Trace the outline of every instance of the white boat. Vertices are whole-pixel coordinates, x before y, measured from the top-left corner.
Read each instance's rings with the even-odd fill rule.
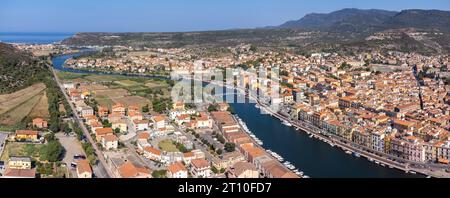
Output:
[[[314,137],[312,134],[308,137],[310,138]]]
[[[352,154],[352,152],[350,151],[345,151],[346,154]]]
[[[414,171],[410,171],[411,174],[418,174]]]
[[[292,126],[292,124],[291,123],[287,121],[283,121],[282,124],[286,126]]]
[[[372,162],[374,160],[371,158],[367,159]]]
[[[261,107],[257,104],[256,103],[255,108],[259,109]]]
[[[376,164],[381,164],[377,161],[375,161]]]
[[[305,175],[301,178],[311,178],[309,176]]]

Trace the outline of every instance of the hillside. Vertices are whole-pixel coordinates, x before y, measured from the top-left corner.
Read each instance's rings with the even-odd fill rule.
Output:
[[[5,43],[0,43],[0,93],[10,93],[29,86],[36,82],[36,77],[44,67],[42,63],[32,57],[30,54],[20,51],[13,46]]]
[[[369,33],[377,31],[381,31],[389,29],[404,28],[435,29],[447,32],[450,32],[450,11],[430,10],[420,10],[416,9],[412,10],[404,10],[400,12],[372,9],[368,10],[356,9],[343,9],[341,10],[325,14],[314,13],[305,15],[304,17],[298,20],[289,21],[277,27],[278,28],[293,28],[340,32],[361,33]]]

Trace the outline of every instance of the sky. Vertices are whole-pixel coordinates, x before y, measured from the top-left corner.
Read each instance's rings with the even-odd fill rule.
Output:
[[[450,0],[316,0],[177,0],[37,0],[0,0],[0,32],[135,32],[170,32],[216,30],[240,28],[252,28],[279,25],[287,21],[300,19],[307,13],[326,13],[345,8],[376,9],[382,9],[398,11],[405,9],[431,9],[450,10]]]

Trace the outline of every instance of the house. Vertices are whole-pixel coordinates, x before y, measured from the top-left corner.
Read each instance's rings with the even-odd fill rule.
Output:
[[[210,118],[206,113],[202,112],[201,112],[199,116],[199,117],[196,118],[196,128],[212,128],[212,119],[210,119]]]
[[[128,116],[132,121],[137,120],[142,120],[144,119],[142,113],[135,111],[130,111],[132,112],[128,112]]]
[[[36,170],[34,169],[13,169],[7,168],[4,173],[3,176],[3,178],[35,178],[36,176]]]
[[[117,129],[119,129],[121,133],[126,132],[127,132],[128,128],[128,126],[126,120],[121,118],[122,119],[116,119],[111,121],[111,125],[114,130]]]
[[[34,141],[38,141],[38,131],[26,130],[16,130],[15,139],[17,140]]]
[[[124,105],[120,103],[116,103],[118,104],[113,105],[112,110],[113,115],[115,113],[120,115],[125,116],[125,114],[126,110]]]
[[[140,167],[136,166],[132,163],[129,161],[128,161],[118,168],[118,170],[120,177],[125,178],[151,178],[151,170],[145,167]]]
[[[129,105],[128,108],[128,115],[130,115],[130,113],[140,113],[139,110],[139,106],[135,105]]]
[[[33,127],[42,128],[47,128],[48,126],[48,122],[41,118],[36,118],[32,120],[32,125]]]
[[[178,125],[182,125],[184,123],[189,123],[191,119],[189,118],[192,117],[188,114],[182,114],[175,117],[175,123]]]
[[[118,140],[117,136],[113,135],[104,135],[106,136],[102,137],[102,145],[106,150],[117,149],[118,147]]]
[[[195,159],[191,160],[191,171],[194,177],[201,178],[210,178],[212,173],[210,164],[207,160],[203,159]]]
[[[8,168],[13,169],[31,169],[31,158],[29,157],[10,157],[8,161]]]
[[[184,165],[182,163],[178,162],[171,164],[167,169],[167,177],[170,178],[187,178],[188,176],[188,172]]]
[[[109,113],[109,111],[107,107],[102,106],[98,106],[98,116],[101,117],[107,117]]]
[[[113,135],[113,129],[111,128],[99,128],[95,130],[95,133],[97,142],[100,142],[104,136],[109,135]]]
[[[77,168],[76,170],[78,179],[79,178],[92,178],[92,174],[93,172],[91,167],[88,161],[84,159],[82,159],[77,161]]]
[[[158,116],[153,116],[152,118],[153,124],[153,128],[156,129],[161,129],[166,127],[166,120],[167,118],[163,115],[156,115]]]
[[[184,110],[185,108],[185,104],[182,102],[174,102],[172,105],[172,109],[175,110]]]
[[[93,115],[94,115],[94,111],[92,107],[86,106],[85,107],[81,107],[80,113],[82,117]]]
[[[133,123],[134,129],[137,131],[144,131],[149,129],[149,122],[146,120],[134,120]]]
[[[229,172],[231,176],[228,177],[239,178],[259,178],[259,173],[255,166],[255,165],[252,164],[248,162],[237,162],[231,167]]]
[[[161,159],[161,151],[150,146],[148,146],[144,147],[143,151],[144,153],[144,157],[145,157],[152,160],[161,161],[162,157]]]

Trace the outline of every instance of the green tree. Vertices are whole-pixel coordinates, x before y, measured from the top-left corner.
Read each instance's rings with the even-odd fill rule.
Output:
[[[45,145],[41,148],[40,153],[40,159],[44,161],[55,162],[59,160],[61,156],[64,151],[64,149],[60,143],[56,140],[51,140]]]
[[[225,151],[230,152],[236,151],[235,150],[235,144],[230,142],[226,142],[228,143],[225,143],[224,147]]]

